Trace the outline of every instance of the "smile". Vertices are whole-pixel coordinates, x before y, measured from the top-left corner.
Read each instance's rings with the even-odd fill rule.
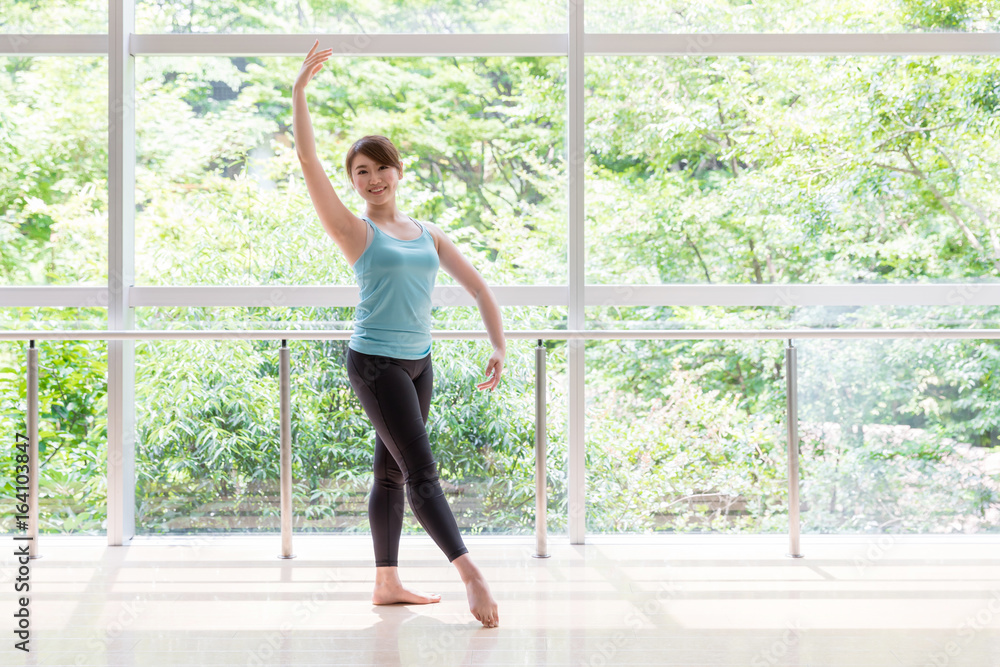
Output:
[[[372,193],[376,194],[380,193],[386,189],[383,187],[381,188],[371,190]]]

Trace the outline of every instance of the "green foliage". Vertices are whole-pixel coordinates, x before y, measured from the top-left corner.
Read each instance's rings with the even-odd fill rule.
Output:
[[[106,345],[99,341],[38,341],[39,441],[40,530],[98,533],[105,518],[107,458],[106,403]],[[0,462],[8,472],[14,470],[14,451],[12,447],[15,433],[27,434],[26,411],[27,404],[26,359],[27,345],[4,344],[0,352],[0,427],[9,437],[9,444],[0,455]],[[5,474],[4,495],[5,527],[12,525],[13,513],[7,511],[13,503],[13,479]],[[40,316],[49,315],[57,322],[67,314],[57,309],[47,309],[33,317],[24,317],[23,327],[45,322]]]
[[[989,0],[899,0],[903,19],[913,27],[949,30],[961,30],[970,28],[983,11],[988,9],[993,3]]]
[[[6,58],[0,80],[0,247],[0,282],[10,285],[95,283],[106,280],[107,272],[107,66],[104,58]]]
[[[52,34],[80,32],[102,33],[108,30],[108,2],[100,0],[0,0],[0,33],[48,33]],[[30,35],[26,38],[10,38],[13,46],[18,47],[21,39],[31,39]]]
[[[603,283],[751,283],[893,281],[960,279],[1000,276],[1000,258],[995,250],[996,224],[990,217],[997,207],[994,184],[1000,157],[990,136],[997,123],[989,99],[996,63],[984,58],[779,58],[757,57],[709,58],[601,58],[588,65],[588,87],[594,91],[586,106],[589,150],[587,223],[588,281]],[[605,154],[640,165],[609,172]]]
[[[989,57],[704,57],[694,51],[681,57],[588,57],[586,71],[586,283],[635,285],[670,283],[744,284],[993,281],[1000,277],[997,59]],[[338,196],[354,211],[364,203],[344,183],[342,156],[357,137],[385,133],[400,147],[405,166],[399,208],[441,226],[491,284],[566,284],[567,268],[566,61],[560,57],[332,58],[308,90],[317,143]],[[353,273],[319,225],[303,184],[291,134],[290,86],[300,58],[198,56],[137,58],[136,285],[353,285]],[[587,527],[597,531],[784,530],[784,353],[780,341],[622,341],[587,344]],[[808,530],[986,531],[999,526],[996,474],[987,462],[1000,438],[1000,346],[988,341],[796,342],[800,349],[804,522]],[[276,341],[165,342],[136,344],[137,520],[141,532],[276,530],[278,510],[277,345]],[[0,278],[7,285],[103,284],[107,277],[107,67],[103,58],[9,58],[0,74]],[[494,395],[476,391],[489,350],[483,341],[435,342],[435,392],[428,427],[443,482],[464,531],[530,532],[534,510],[533,344],[509,341],[506,377]],[[296,529],[364,531],[374,435],[343,372],[345,341],[291,342]],[[565,3],[536,3],[529,12],[516,3],[394,2],[362,7],[340,1],[220,3],[165,0],[137,5],[140,32],[364,32],[562,31]],[[41,344],[44,530],[99,532],[102,527],[107,433],[104,344]],[[588,10],[588,31],[985,30],[997,25],[996,3],[974,0],[832,1],[789,9],[780,3],[608,3]],[[762,328],[770,326],[990,326],[1000,314],[957,295],[952,309],[836,309],[598,306],[587,326]],[[349,327],[353,309],[262,304],[253,308],[138,309],[138,327]],[[566,345],[549,341],[549,529],[567,529]],[[4,346],[0,381],[5,432],[23,429],[23,347]],[[566,308],[504,308],[506,328],[566,327]],[[8,317],[5,326],[72,326],[89,312],[30,309]],[[435,327],[480,328],[475,307],[435,309]],[[57,32],[96,8],[81,2],[36,17]],[[13,32],[26,22],[31,3],[0,1],[0,23]]]
[[[588,529],[600,532],[630,532],[707,530],[760,532],[787,528],[783,473],[784,459],[780,425],[768,414],[750,417],[738,407],[738,399],[715,390],[704,392],[694,371],[679,370],[677,363],[673,371],[663,375],[656,397],[649,399],[631,391],[601,391],[588,404]]]

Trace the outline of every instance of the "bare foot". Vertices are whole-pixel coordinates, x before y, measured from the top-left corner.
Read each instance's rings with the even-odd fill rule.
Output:
[[[440,594],[429,594],[422,591],[416,591],[399,584],[388,584],[386,585],[376,585],[372,597],[372,603],[378,605],[399,603],[420,604],[424,604],[440,602],[441,598]]]
[[[483,577],[472,577],[467,583],[467,593],[471,612],[476,619],[482,622],[484,626],[490,628],[498,626],[499,618],[497,604],[490,592],[489,586]]]

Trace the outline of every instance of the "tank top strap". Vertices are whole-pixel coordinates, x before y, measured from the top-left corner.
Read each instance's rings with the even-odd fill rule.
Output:
[[[373,228],[370,234],[366,227],[366,235],[365,252],[374,241],[378,231],[377,226],[365,216],[361,216],[363,220],[367,223],[367,227],[368,227]]]
[[[364,220],[373,228],[376,234],[381,233],[386,234],[380,230],[377,225],[366,216],[359,216]],[[421,231],[421,237],[426,229],[424,225],[415,219],[410,216],[408,216],[418,227]],[[395,238],[394,236],[389,238]],[[417,240],[415,239],[409,239],[412,240]]]
[[[424,225],[412,217],[413,216],[408,216],[420,229],[422,235],[424,231],[425,231],[425,229]]]

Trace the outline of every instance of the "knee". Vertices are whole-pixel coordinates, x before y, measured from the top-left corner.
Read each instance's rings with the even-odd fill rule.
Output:
[[[405,479],[405,483],[410,485],[428,482],[437,482],[439,478],[436,465],[436,462],[432,461],[421,466],[410,469]]]
[[[397,483],[390,480],[376,478],[374,482],[375,485],[382,488],[387,490],[394,491],[402,490],[405,486],[403,484]]]
[[[409,487],[411,492],[411,498],[428,499],[444,495],[435,464],[431,463],[418,469],[411,471],[405,482]]]
[[[374,473],[374,483],[377,485],[389,490],[400,490],[404,488],[404,481],[402,473],[398,470],[392,471],[381,471],[376,470]]]

